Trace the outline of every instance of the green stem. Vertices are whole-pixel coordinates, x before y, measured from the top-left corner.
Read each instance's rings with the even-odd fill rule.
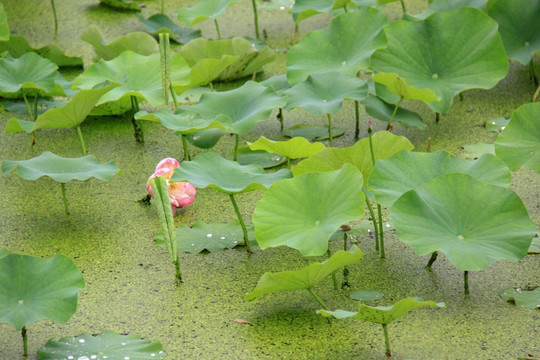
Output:
[[[209,82],[209,86],[211,91],[215,91],[213,85],[213,83],[211,82]]]
[[[184,160],[186,161],[190,161],[190,158],[188,146],[186,136],[187,135],[181,134],[182,144],[183,144],[184,156]]]
[[[25,93],[23,91],[23,98],[25,102],[29,115],[33,122],[35,119],[30,105],[28,101]]]
[[[460,101],[463,101],[464,100],[464,96],[462,91],[461,93],[460,91],[459,96]]]
[[[284,122],[283,113],[283,109],[281,108],[279,108],[278,115],[279,116],[277,116],[280,122],[280,131],[283,132],[284,128]]]
[[[332,124],[332,119],[330,114],[328,112],[327,114],[329,126],[329,135],[330,147],[333,147],[333,141]]]
[[[384,336],[385,338],[386,355],[387,359],[391,359],[391,354],[389,336],[387,326],[387,324],[382,324]]]
[[[236,161],[237,161],[238,155],[239,139],[239,135],[237,134],[235,134],[235,142],[234,153],[233,160]]]
[[[538,86],[538,87],[533,95],[532,102],[534,103],[536,100],[540,92],[540,86]]]
[[[54,39],[56,40],[57,39],[58,31],[58,23],[56,10],[54,0],[51,0],[51,4],[53,12],[55,27],[55,35]]]
[[[334,290],[337,290],[338,288],[337,279],[335,273],[332,273],[332,278]],[[331,256],[331,252],[329,247],[327,250],[327,255],[329,259]]]
[[[161,0],[161,14],[165,14],[165,9],[164,0]]]
[[[142,144],[144,144],[144,135],[139,123],[134,117],[134,114],[138,112],[139,110],[139,106],[138,102],[137,97],[132,95],[131,97],[132,111],[132,122],[134,129],[134,134],[136,141]]]
[[[229,194],[230,199],[233,205],[235,211],[237,215],[239,221],[242,228],[244,238],[244,242],[248,252],[252,252],[249,242],[247,230],[243,219],[233,195]]]
[[[321,306],[324,310],[329,310],[329,309],[324,303],[320,297],[316,295],[314,291],[310,288],[307,289],[310,293]]]
[[[468,271],[464,271],[464,293],[465,295],[469,295],[469,286],[468,275]]]
[[[28,353],[28,343],[27,334],[27,330],[25,326],[23,326],[21,332],[21,333],[23,340],[23,356],[26,357],[27,357]]]
[[[170,85],[170,92],[175,106],[175,110],[178,106],[178,102],[177,100],[176,93],[171,83]]]
[[[256,3],[256,0],[252,0],[254,15],[255,30],[256,34],[256,38],[258,39],[260,38],[259,31],[258,15]]]
[[[216,30],[218,37],[219,41],[221,39],[221,35],[219,27],[217,20],[218,19],[214,19],[214,23],[216,28]]]
[[[159,41],[160,61],[162,81],[162,88],[163,96],[165,101],[165,105],[169,105],[169,91],[170,87],[169,70],[169,46],[170,48],[169,41],[169,33],[159,33]]]
[[[441,114],[438,112],[436,114],[436,123],[438,124],[439,123]]]
[[[400,0],[402,8],[404,15],[406,12],[406,8],[404,2],[404,0]]]
[[[380,256],[383,260],[385,257],[384,238],[383,228],[382,213],[382,209],[381,204],[377,203],[378,214],[379,220],[379,234],[380,252]]]
[[[65,209],[66,216],[69,224],[70,221],[70,215],[68,207],[68,202],[66,194],[65,183],[61,183],[61,188],[64,205]]]
[[[387,131],[391,132],[393,129],[393,121],[397,112],[397,111],[399,108],[400,104],[403,99],[401,96],[400,99],[396,105],[387,126]]]
[[[535,74],[534,68],[534,64],[533,59],[532,57],[529,63],[529,68],[531,79],[532,79],[535,86],[539,86],[538,79]]]
[[[36,90],[36,92],[34,102],[34,111],[33,113],[34,121],[37,120],[38,114],[38,94]]]
[[[174,262],[176,271],[176,278],[179,283],[181,283],[183,282],[180,268],[180,262],[177,254],[177,258]]]
[[[426,266],[426,269],[431,269],[433,264],[437,258],[439,252],[435,251],[430,258]]]
[[[357,100],[355,100],[355,119],[356,117],[355,133],[354,137],[357,141],[359,138],[360,125],[359,106],[359,101]]]
[[[83,156],[86,156],[87,154],[85,145],[82,134],[80,127],[80,126],[81,125],[77,126],[77,131],[78,135],[81,145]]]
[[[363,189],[365,196],[365,201],[371,216],[373,222],[375,235],[375,239],[376,251],[379,252],[379,243],[378,226],[375,214],[371,205],[368,198],[367,193]]]
[[[344,12],[347,13],[348,11],[346,2],[344,6],[343,9],[344,7]]]

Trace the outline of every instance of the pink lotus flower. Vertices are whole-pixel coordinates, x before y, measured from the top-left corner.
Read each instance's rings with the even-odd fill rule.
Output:
[[[174,169],[179,167],[180,165],[176,159],[172,158],[166,158],[161,160],[156,167],[154,174],[151,175],[148,180],[160,176],[165,176],[169,191],[169,197],[172,208],[173,216],[176,215],[176,211],[193,203],[196,193],[195,187],[187,182],[171,182],[169,181],[174,172]],[[147,183],[147,189],[150,195],[153,196],[153,192],[149,183]]]

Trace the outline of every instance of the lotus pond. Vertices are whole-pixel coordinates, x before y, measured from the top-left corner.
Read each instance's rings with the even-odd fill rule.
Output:
[[[540,3],[536,0],[402,0],[239,1],[231,0],[79,0],[3,0],[0,5],[0,161],[0,359],[540,359],[540,241],[540,106],[538,80],[540,73]]]

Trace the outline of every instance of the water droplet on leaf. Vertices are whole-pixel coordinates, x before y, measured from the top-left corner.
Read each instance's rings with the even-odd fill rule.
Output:
[[[20,299],[22,300],[18,300],[19,305],[20,304],[24,304],[24,300]]]
[[[438,79],[438,73],[437,75],[436,73],[432,75],[432,79]]]
[[[80,343],[85,343],[85,339],[82,339],[82,338],[77,341]]]
[[[460,240],[464,240],[464,237],[462,235],[458,235],[458,239]]]
[[[279,156],[273,156],[271,159],[272,161],[277,162],[281,160],[281,157]]]
[[[207,238],[211,238],[213,235],[209,233],[208,235],[207,233]]]

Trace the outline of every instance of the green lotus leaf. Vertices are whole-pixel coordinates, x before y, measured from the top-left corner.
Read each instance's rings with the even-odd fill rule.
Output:
[[[207,149],[211,148],[217,144],[223,135],[227,133],[226,131],[221,129],[215,128],[210,128],[205,130],[199,131],[195,133],[190,134],[186,137],[189,142],[198,148]]]
[[[366,69],[369,65],[369,59],[375,50],[385,46],[387,42],[382,29],[388,22],[384,14],[371,7],[366,7],[356,11],[343,14],[334,18],[329,26],[323,29],[310,32],[298,43],[289,50],[286,61],[287,71],[287,77],[292,86],[305,80],[309,75],[333,71],[337,71],[355,77],[359,70]]]
[[[540,309],[540,287],[535,288],[537,289],[532,290],[510,289],[505,290],[500,296],[506,301],[511,301],[515,302],[515,306],[524,307],[532,309]]]
[[[34,52],[42,57],[51,61],[59,67],[83,67],[83,61],[81,57],[72,57],[68,56],[59,48],[55,45],[51,44],[40,48],[35,49],[31,47],[23,36],[13,35],[7,40],[0,42],[0,52],[7,51],[13,57],[17,58],[29,52]]]
[[[321,263],[313,263],[302,269],[294,271],[286,271],[275,273],[265,273],[260,279],[255,289],[250,293],[244,296],[247,301],[251,301],[264,294],[272,292],[292,290],[311,289],[321,281],[339,269],[349,265],[359,263],[363,257],[362,251],[354,244],[349,251],[340,250],[336,252],[327,260]]]
[[[33,130],[48,128],[71,128],[79,126],[91,112],[95,105],[104,94],[120,85],[117,84],[106,84],[106,83],[93,89],[81,90],[71,97],[68,103],[62,107],[50,109],[38,117],[34,123]]]
[[[42,98],[38,98],[37,105],[37,112],[39,116],[50,109],[61,107],[65,105],[67,101],[59,100],[49,100]],[[28,110],[24,100],[19,101],[5,101],[3,105],[5,110],[9,112],[15,113],[21,115],[28,115]]]
[[[125,10],[141,11],[142,10],[139,4],[141,4],[140,1],[128,0],[99,0],[100,3],[116,9]]]
[[[514,171],[521,167],[529,168],[540,174],[540,102],[521,105],[513,114],[509,123],[496,139],[495,144],[495,150],[496,154],[499,158],[503,159],[510,169]]]
[[[168,33],[171,40],[181,44],[186,44],[191,41],[202,36],[200,30],[186,29],[180,27],[173,22],[170,18],[163,14],[156,14],[151,16],[147,19],[142,16],[139,19],[144,25],[147,31],[155,35],[162,33]]]
[[[540,233],[537,233],[535,237],[534,237],[528,250],[528,254],[540,254]]]
[[[242,0],[199,0],[193,7],[180,9],[177,14],[179,21],[184,21],[187,27],[191,27],[201,21],[207,19],[211,19],[216,20],[219,16],[223,14],[228,7],[232,5],[241,1]]]
[[[249,146],[239,146],[236,153],[237,157],[237,162],[242,165],[249,165],[253,164],[258,165],[266,169],[274,167],[281,165],[287,161],[287,157],[279,155],[275,153],[271,153],[261,150],[251,150]],[[227,156],[228,159],[234,159],[234,151]]]
[[[343,8],[349,3],[349,0],[295,0],[292,9],[292,13],[293,19],[296,24],[303,20],[315,15],[325,12],[329,12],[334,9]]]
[[[459,174],[455,173],[440,176],[431,180],[417,188],[402,195],[394,204],[391,210],[391,216],[394,222],[398,238],[407,243],[418,255],[424,255],[439,251],[445,254],[460,271],[483,270],[498,260],[519,260],[526,255],[533,236],[537,233],[536,227],[529,218],[522,201],[512,190],[478,181],[468,174]]]
[[[396,73],[410,85],[419,89],[431,89],[441,101],[427,103],[437,113],[446,113],[450,108],[454,95],[468,89],[476,88],[489,89],[495,86],[508,72],[508,60],[500,37],[497,31],[497,23],[481,11],[477,9],[464,7],[450,12],[433,14],[423,21],[412,22],[403,20],[394,22],[384,28],[388,42],[388,48],[378,50],[371,56],[371,64],[376,72]]]
[[[363,138],[351,147],[343,148],[327,148],[322,150],[309,158],[302,161],[291,168],[293,175],[297,176],[304,173],[315,172],[321,172],[337,170],[347,163],[351,164],[358,168],[362,173],[363,177],[363,184],[365,187],[373,169],[373,165],[368,138]],[[385,159],[402,150],[412,150],[413,146],[408,139],[402,136],[397,136],[389,132],[383,131],[379,131],[372,136],[375,160]]]
[[[93,60],[97,61],[98,59],[111,60],[115,58],[125,51],[129,50],[141,55],[147,56],[158,52],[158,45],[155,39],[150,35],[144,32],[132,32],[117,38],[107,45],[102,38],[98,26],[92,25],[84,29],[81,35],[81,39],[93,46],[97,57]]]
[[[340,110],[345,99],[363,100],[367,95],[368,87],[366,81],[337,72],[328,72],[318,74],[308,75],[307,79],[288,90],[284,91],[283,94],[288,96],[288,102],[285,109],[289,110],[297,107],[301,107],[313,115],[320,115],[325,113],[334,114]]]
[[[380,291],[374,290],[357,290],[349,294],[349,298],[353,300],[362,301],[374,301],[382,299],[384,297],[384,293]]]
[[[205,129],[215,128],[226,129],[219,121],[220,118],[208,120],[200,117],[196,117],[192,114],[186,113],[174,114],[168,109],[163,108],[154,113],[148,113],[145,111],[141,111],[135,114],[136,119],[141,120],[160,121],[163,126],[174,131],[185,135],[195,133]]]
[[[55,81],[57,74],[57,66],[50,61],[41,57],[33,52],[29,52],[16,59],[0,58],[0,91],[8,93],[15,93],[22,89],[34,89],[41,90],[45,92],[51,92],[55,86]]]
[[[7,249],[3,248],[1,249],[0,250],[0,259],[10,254],[10,253]]]
[[[307,139],[308,141],[325,140],[329,139],[329,127],[325,126],[306,124],[298,124],[284,130],[282,134],[286,137],[294,138],[297,137],[301,137]],[[332,127],[332,135],[334,139],[341,136],[344,134],[344,130],[342,129]]]
[[[338,319],[350,318],[354,318],[369,322],[386,325],[400,318],[409,312],[419,307],[426,306],[446,307],[444,303],[437,303],[433,301],[424,301],[420,298],[414,297],[409,297],[399,301],[391,306],[380,306],[374,307],[363,304],[360,304],[358,312],[353,312],[342,310],[331,311],[323,310],[318,310],[317,313],[327,317],[334,317]]]
[[[486,4],[489,0],[455,0],[451,1],[445,0],[433,0],[429,5],[426,10],[418,14],[414,14],[406,13],[403,18],[407,20],[423,20],[434,13],[439,12],[447,12],[463,7],[470,7],[477,8],[481,10],[485,10]]]
[[[286,74],[281,74],[283,75],[275,75],[259,83],[268,87],[272,87],[276,93],[280,95],[286,90],[290,89],[290,85],[287,79]]]
[[[101,165],[93,155],[89,155],[78,158],[64,158],[46,151],[39,156],[28,160],[13,161],[7,160],[3,160],[1,164],[1,168],[4,175],[14,171],[22,178],[28,180],[35,180],[43,176],[47,176],[56,181],[62,183],[66,183],[72,180],[78,180],[82,181],[94,177],[100,180],[107,181],[120,171],[114,162],[110,161]]]
[[[175,182],[182,181],[186,181],[198,188],[203,188],[207,187],[232,195],[257,190],[265,190],[277,181],[291,177],[289,170],[283,169],[276,172],[267,174],[260,166],[254,165],[241,165],[236,162],[226,159],[215,153],[210,152],[198,156],[197,158],[191,161],[184,161],[181,167],[176,169],[170,180]]]
[[[160,63],[160,55],[157,53],[147,56],[140,55],[128,50],[124,52],[112,60],[106,61],[102,59],[90,66],[80,75],[74,81],[74,86],[84,90],[93,88],[97,85],[106,81],[117,83],[121,85],[106,93],[99,101],[97,105],[131,96],[136,96],[148,101],[153,106],[157,106],[164,103]],[[185,61],[177,52],[172,55],[172,61],[171,80],[172,84],[189,84],[189,67]]]
[[[276,153],[291,159],[294,159],[308,157],[313,155],[326,147],[321,143],[310,143],[307,139],[300,137],[296,137],[286,141],[273,141],[261,136],[258,140],[248,146],[253,150],[263,150],[270,153]]]
[[[509,58],[516,60],[525,65],[529,63],[536,52],[540,50],[540,23],[538,20],[540,17],[540,3],[536,0],[498,0],[489,5],[488,13],[489,16],[499,23],[499,31]]]
[[[23,120],[15,118],[11,118],[6,124],[5,129],[5,134],[12,134],[19,133],[23,132],[30,133],[33,131],[35,123],[32,121]]]
[[[470,144],[462,146],[463,152],[463,157],[467,159],[473,159],[475,160],[479,158],[483,155],[488,154],[495,155],[494,145],[493,143],[489,144],[483,143],[478,143],[474,144]]]
[[[417,100],[425,102],[435,102],[439,101],[436,95],[432,90],[428,89],[418,89],[414,87],[407,84],[405,80],[398,75],[394,73],[385,73],[381,72],[373,75],[373,80],[378,83],[385,85],[389,90],[397,94],[402,98],[406,100]]]
[[[510,120],[504,117],[498,117],[485,122],[484,125],[487,131],[491,131],[497,133],[499,133],[506,128]]]
[[[430,180],[439,176],[452,173],[461,173],[470,175],[478,181],[502,187],[509,187],[511,180],[511,173],[502,160],[492,155],[484,155],[476,161],[463,160],[444,151],[433,153],[423,153],[407,151],[402,151],[389,158],[377,162],[369,180],[369,186],[375,193],[377,201],[383,205],[390,206],[403,194],[424,184]]]
[[[270,1],[264,0],[256,0],[260,3],[256,6],[258,7],[268,9],[277,10],[275,9],[284,10],[291,10],[295,2],[294,0],[274,0]]]
[[[248,81],[241,87],[230,91],[205,93],[202,95],[199,103],[195,105],[185,106],[181,106],[177,108],[177,116],[193,117],[193,121],[200,121],[205,120],[210,124],[215,121],[220,122],[225,130],[240,135],[248,133],[254,129],[258,123],[267,120],[274,108],[283,107],[287,100],[279,96],[271,89],[252,81]]]
[[[356,168],[349,164],[345,164],[340,170],[322,173],[309,173],[287,180],[280,181],[271,186],[257,205],[253,217],[253,221],[257,241],[262,249],[284,245],[297,249],[305,256],[321,256],[328,250],[328,242],[333,233],[344,223],[360,219],[363,214],[364,195],[362,191],[362,175]]]
[[[38,352],[38,360],[79,359],[108,359],[112,360],[117,359],[145,360],[164,359],[166,354],[163,350],[160,342],[151,342],[145,339],[141,339],[135,335],[122,335],[110,332],[105,332],[95,335],[84,333],[75,337],[66,337],[59,340],[49,339],[45,345]]]
[[[13,325],[17,331],[27,324],[44,319],[50,319],[57,323],[66,323],[76,311],[78,292],[85,288],[83,276],[71,259],[61,255],[57,255],[49,259],[44,259],[26,255],[10,254],[0,259],[0,321]]]
[[[4,9],[2,4],[0,2],[0,41],[8,41],[10,38],[10,33],[9,26],[7,18],[7,15]]]
[[[418,113],[399,107],[394,115],[395,106],[397,105],[388,103],[377,96],[370,96],[362,100],[362,105],[364,105],[366,112],[371,116],[381,121],[389,122],[394,113],[393,122],[397,122],[406,128],[411,127],[416,127],[423,130],[427,127],[422,118]]]

